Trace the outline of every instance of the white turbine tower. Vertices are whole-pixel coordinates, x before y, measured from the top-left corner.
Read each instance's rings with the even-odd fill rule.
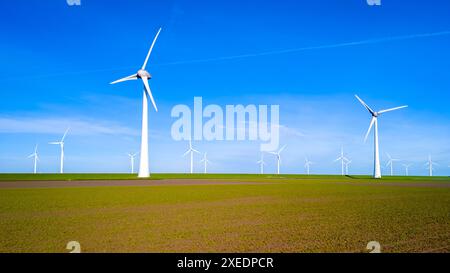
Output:
[[[148,139],[148,97],[150,99],[156,112],[157,111],[157,107],[150,88],[148,80],[152,78],[151,74],[146,70],[146,66],[156,41],[160,33],[161,29],[160,27],[152,43],[145,60],[141,68],[137,73],[127,77],[118,80],[110,83],[115,84],[121,82],[132,80],[136,80],[141,79],[144,85],[143,96],[142,126],[141,137],[141,142],[140,161],[139,172],[138,177],[145,178],[150,176],[149,169],[149,162]]]
[[[429,175],[430,177],[433,176],[433,165],[438,165],[438,164],[432,161],[432,158],[430,154],[428,157],[428,160],[425,165],[426,165],[428,170],[429,170]]]
[[[342,146],[341,148],[341,152],[340,156],[336,159],[333,161],[336,162],[341,161],[341,175],[344,176],[345,174],[345,162],[346,162],[350,161],[344,156],[344,151]]]
[[[310,166],[314,163],[310,161],[309,161],[307,157],[305,157],[305,164],[304,166],[306,170],[307,175],[310,175]]]
[[[67,128],[61,140],[59,141],[53,142],[49,142],[49,144],[54,145],[60,145],[60,152],[61,150],[60,159],[60,172],[61,174],[64,173],[64,140],[70,128]]]
[[[347,176],[349,173],[349,166],[352,162],[352,160],[347,160],[345,163],[345,170]]]
[[[277,158],[277,173],[279,176],[280,172],[280,167],[281,159],[281,155],[280,155],[282,151],[286,148],[286,145],[283,146],[283,147],[276,152],[269,152],[272,154],[276,156]]]
[[[28,156],[28,158],[33,158],[34,162],[34,169],[33,173],[36,174],[37,172],[37,162],[39,159],[37,151],[38,151],[38,145],[36,145],[35,148],[34,153]]]
[[[192,145],[192,141],[190,139],[189,142],[189,149],[182,155],[183,157],[190,153],[190,172],[192,175],[193,171],[193,158],[194,152],[200,154],[200,152],[194,149],[193,149]]]
[[[264,161],[264,157],[262,152],[261,155],[261,159],[259,161],[255,162],[260,165],[260,173],[263,174],[264,174],[264,167],[266,164]]]
[[[402,164],[405,169],[405,175],[408,176],[409,176],[409,168],[413,165],[411,164]]]
[[[394,172],[393,163],[397,161],[401,161],[399,159],[395,159],[390,156],[390,154],[386,153],[386,155],[387,155],[389,159],[386,165],[386,167],[390,166],[390,176],[393,176]]]
[[[207,172],[207,164],[211,163],[207,158],[207,152],[205,152],[203,158],[203,159],[199,162],[204,163],[204,174],[208,173]]]
[[[128,153],[128,155],[130,158],[131,169],[130,173],[133,174],[134,172],[134,160],[136,156],[139,153]]]
[[[373,111],[363,100],[356,95],[355,96],[364,107],[368,110],[372,117],[369,128],[365,136],[364,142],[365,141],[366,141],[371,130],[373,126],[375,127],[374,132],[374,178],[381,178],[381,171],[379,153],[378,129],[378,118],[381,114],[392,111],[408,107],[407,105],[388,109],[379,111],[377,112]]]

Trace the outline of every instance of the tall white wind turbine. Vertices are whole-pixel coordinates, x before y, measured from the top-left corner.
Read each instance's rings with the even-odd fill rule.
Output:
[[[426,165],[428,170],[429,170],[429,175],[430,177],[433,176],[433,167],[434,165],[438,165],[438,164],[432,161],[432,158],[430,154],[428,157],[428,161],[424,164]]]
[[[402,164],[402,165],[405,169],[405,175],[408,176],[409,176],[409,168],[413,165],[411,164]]]
[[[369,128],[365,136],[364,141],[366,141],[371,130],[374,126],[374,172],[373,177],[379,179],[377,178],[381,178],[381,171],[379,153],[378,127],[378,118],[381,114],[397,110],[408,107],[407,105],[388,109],[379,111],[377,112],[373,111],[363,100],[356,95],[355,96],[364,107],[368,110],[372,117]]]
[[[145,60],[142,66],[137,73],[110,83],[115,84],[121,82],[141,79],[144,87],[143,94],[143,102],[142,121],[141,142],[140,161],[139,172],[138,177],[145,178],[150,176],[149,167],[148,135],[148,99],[149,97],[156,112],[158,110],[150,88],[148,80],[152,78],[151,74],[146,70],[147,63],[151,54],[156,41],[161,31],[161,27],[157,33],[151,45]]]
[[[38,153],[38,145],[36,145],[34,151],[35,152],[27,157],[29,158],[33,158],[34,164],[34,169],[33,173],[36,174],[37,172],[37,161],[39,160]]]
[[[314,163],[310,161],[309,161],[307,157],[305,157],[305,164],[304,166],[306,170],[307,175],[310,175],[310,166]]]
[[[344,150],[342,146],[341,148],[341,152],[340,156],[336,159],[333,161],[336,162],[340,161],[341,163],[341,175],[344,176],[345,174],[345,163],[349,161],[344,155]]]
[[[286,147],[286,145],[283,146],[283,147],[276,152],[269,152],[272,154],[276,156],[277,160],[277,174],[280,174],[280,170],[281,158],[281,153]]]
[[[70,128],[67,128],[63,136],[60,141],[53,142],[49,142],[49,144],[54,145],[60,145],[60,172],[61,174],[64,173],[64,140]]]
[[[264,174],[264,167],[266,164],[264,161],[264,155],[265,154],[261,153],[261,159],[259,161],[255,162],[260,165],[260,174]]]
[[[200,154],[200,152],[196,150],[192,147],[192,142],[193,141],[189,140],[189,149],[182,155],[183,157],[187,155],[188,154],[190,154],[190,172],[192,175],[193,171],[193,157],[194,153],[196,153]]]
[[[199,162],[204,163],[204,174],[208,173],[207,172],[207,165],[211,163],[207,158],[207,152],[205,152],[203,157],[201,161]]]
[[[393,176],[394,172],[393,163],[397,161],[401,161],[398,159],[393,158],[389,155],[391,154],[386,153],[386,155],[387,155],[389,159],[386,165],[386,167],[390,166],[390,176]]]
[[[128,153],[128,155],[130,158],[130,162],[131,168],[130,173],[133,174],[134,172],[134,160],[136,156],[139,153]]]

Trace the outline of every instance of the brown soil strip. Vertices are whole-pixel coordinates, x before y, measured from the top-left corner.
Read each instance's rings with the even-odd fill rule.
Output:
[[[0,189],[17,188],[56,188],[79,187],[88,187],[111,186],[161,186],[190,185],[229,185],[272,184],[274,183],[260,182],[252,182],[208,179],[209,180],[199,179],[168,179],[166,180],[94,180],[72,181],[6,181],[0,183]]]

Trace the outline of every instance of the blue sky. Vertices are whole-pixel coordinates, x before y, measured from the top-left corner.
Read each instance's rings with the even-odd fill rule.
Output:
[[[109,82],[135,72],[141,65],[155,33],[161,25],[163,30],[152,54],[148,70],[153,76],[151,86],[160,111],[156,113],[150,109],[150,163],[152,172],[184,172],[188,170],[188,159],[181,157],[188,143],[172,141],[169,129],[175,120],[169,116],[172,107],[177,104],[193,105],[193,96],[202,96],[205,104],[280,104],[281,143],[289,145],[283,156],[282,173],[304,173],[304,156],[317,163],[312,166],[312,173],[339,173],[340,167],[332,160],[338,156],[341,144],[353,162],[350,173],[372,173],[372,142],[363,143],[363,136],[369,124],[369,116],[353,96],[356,92],[373,107],[379,109],[408,104],[408,109],[387,114],[380,118],[380,142],[384,166],[387,152],[405,161],[397,164],[396,173],[404,173],[400,163],[413,163],[410,174],[426,175],[424,164],[429,153],[440,165],[435,168],[436,175],[448,175],[450,171],[450,91],[450,35],[449,2],[445,0],[428,1],[383,1],[381,6],[368,6],[365,0],[269,1],[119,1],[81,0],[82,6],[68,6],[65,0],[41,1],[4,1],[0,13],[0,172],[28,172],[32,170],[32,161],[26,158],[38,142],[41,159],[39,172],[57,172],[59,149],[46,143],[59,139],[68,125],[72,128],[66,140],[66,172],[125,172],[129,170],[127,152],[139,150],[141,109],[141,86],[137,81],[111,86]],[[259,142],[215,142],[194,142],[196,149],[208,152],[211,172],[258,172]],[[275,172],[275,159],[267,154],[267,171]],[[196,170],[201,171],[201,165],[196,163]]]

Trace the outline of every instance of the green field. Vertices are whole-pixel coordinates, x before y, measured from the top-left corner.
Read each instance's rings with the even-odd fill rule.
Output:
[[[173,173],[169,174],[157,173],[151,175],[150,180],[173,179],[242,179],[249,180],[272,179],[318,179],[322,180],[339,179],[357,180],[366,179],[372,181],[370,176],[366,175],[346,176],[344,177],[340,175],[310,175],[288,174],[277,175],[275,174],[213,174],[181,174]],[[4,173],[0,175],[0,181],[26,181],[39,180],[41,181],[76,180],[139,180],[136,174],[116,174],[88,173],[58,174],[51,173],[37,174],[31,174],[27,173],[19,174],[16,173],[12,174]],[[439,181],[450,182],[450,177],[438,177],[440,176],[431,177],[409,176],[410,177],[398,176],[385,176],[381,181],[391,180],[412,182],[415,181]]]
[[[379,180],[373,180],[366,176],[346,177],[337,176],[265,175],[207,175],[155,174],[152,179],[225,179],[252,183],[233,185],[214,184],[210,185],[112,186],[67,188],[34,188],[14,189],[0,188],[0,252],[68,252],[65,248],[68,241],[79,241],[83,252],[366,252],[365,247],[369,241],[379,241],[383,252],[450,252],[450,177],[390,177]],[[30,180],[135,179],[129,175],[93,174],[41,175],[13,174],[1,174],[0,181]]]

